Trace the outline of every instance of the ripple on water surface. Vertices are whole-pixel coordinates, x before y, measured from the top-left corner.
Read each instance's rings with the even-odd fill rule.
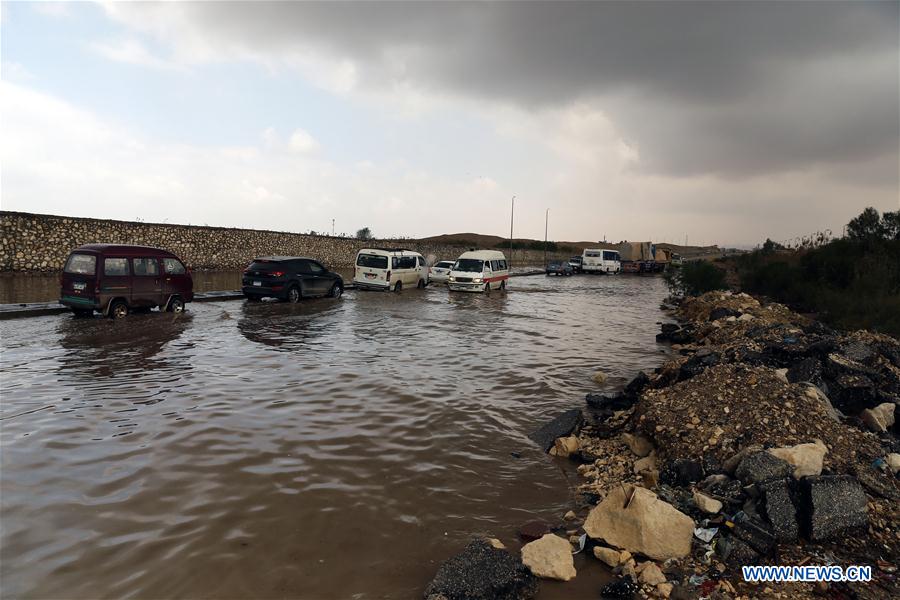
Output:
[[[395,294],[348,292],[342,300],[314,300],[297,305],[230,302],[191,305],[189,313],[134,315],[122,321],[51,316],[2,322],[2,404],[0,410],[2,533],[0,564],[4,597],[199,597],[406,598],[419,595],[441,560],[460,549],[473,533],[493,533],[514,547],[516,526],[532,518],[556,518],[571,506],[571,469],[534,449],[525,435],[559,410],[581,405],[584,393],[597,389],[590,376],[601,368],[615,385],[661,361],[660,349],[652,342],[665,289],[659,278],[587,276],[568,278],[520,277],[507,294],[453,295],[438,287]],[[543,598],[576,590],[544,584]]]

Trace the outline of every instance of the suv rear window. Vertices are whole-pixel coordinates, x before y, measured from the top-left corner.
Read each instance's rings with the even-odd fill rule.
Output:
[[[357,266],[381,269],[388,269],[388,260],[387,256],[366,254],[360,254],[357,259]]]
[[[94,275],[96,271],[96,256],[89,254],[72,254],[67,261],[64,270],[65,273],[83,275]]]

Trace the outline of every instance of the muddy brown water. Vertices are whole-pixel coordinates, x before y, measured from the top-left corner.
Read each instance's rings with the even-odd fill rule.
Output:
[[[418,598],[442,561],[460,550],[473,535],[490,533],[517,551],[516,528],[534,518],[556,521],[573,506],[574,464],[542,454],[525,435],[564,409],[582,405],[584,393],[600,389],[590,378],[599,369],[610,375],[609,388],[662,361],[662,349],[653,342],[665,287],[657,278],[583,276],[556,279],[539,276],[513,279],[509,293],[485,295],[450,294],[442,287],[391,293],[347,292],[341,300],[312,300],[296,305],[226,301],[190,305],[186,314],[150,313],[117,321],[57,315],[2,321],[0,433],[0,596],[12,598]],[[569,583],[543,582],[540,598],[594,597],[608,575],[592,557],[577,556],[578,577]]]

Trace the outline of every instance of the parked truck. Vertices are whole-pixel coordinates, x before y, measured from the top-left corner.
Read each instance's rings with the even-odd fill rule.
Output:
[[[656,248],[654,244],[649,242],[621,242],[618,247],[621,263],[622,272],[629,273],[654,272],[659,270],[656,263]]]

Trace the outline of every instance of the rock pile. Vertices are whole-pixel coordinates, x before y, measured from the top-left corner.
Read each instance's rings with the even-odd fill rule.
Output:
[[[572,552],[586,548],[600,566],[611,569],[615,579],[599,591],[601,597],[813,597],[817,595],[860,598],[900,597],[895,567],[900,560],[900,456],[895,411],[900,399],[900,343],[892,338],[866,332],[839,334],[778,304],[763,304],[748,295],[716,292],[680,302],[675,311],[679,324],[664,324],[658,339],[671,343],[676,356],[652,374],[642,373],[620,392],[588,395],[583,415],[564,414],[531,436],[550,455],[580,461],[578,497],[588,512],[580,529],[568,514],[567,525]],[[873,581],[866,583],[801,583],[758,585],[743,581],[741,565],[871,565]],[[568,563],[561,552],[565,540],[544,530],[526,548],[553,544],[554,561],[523,552],[524,565],[535,576],[566,579]]]

